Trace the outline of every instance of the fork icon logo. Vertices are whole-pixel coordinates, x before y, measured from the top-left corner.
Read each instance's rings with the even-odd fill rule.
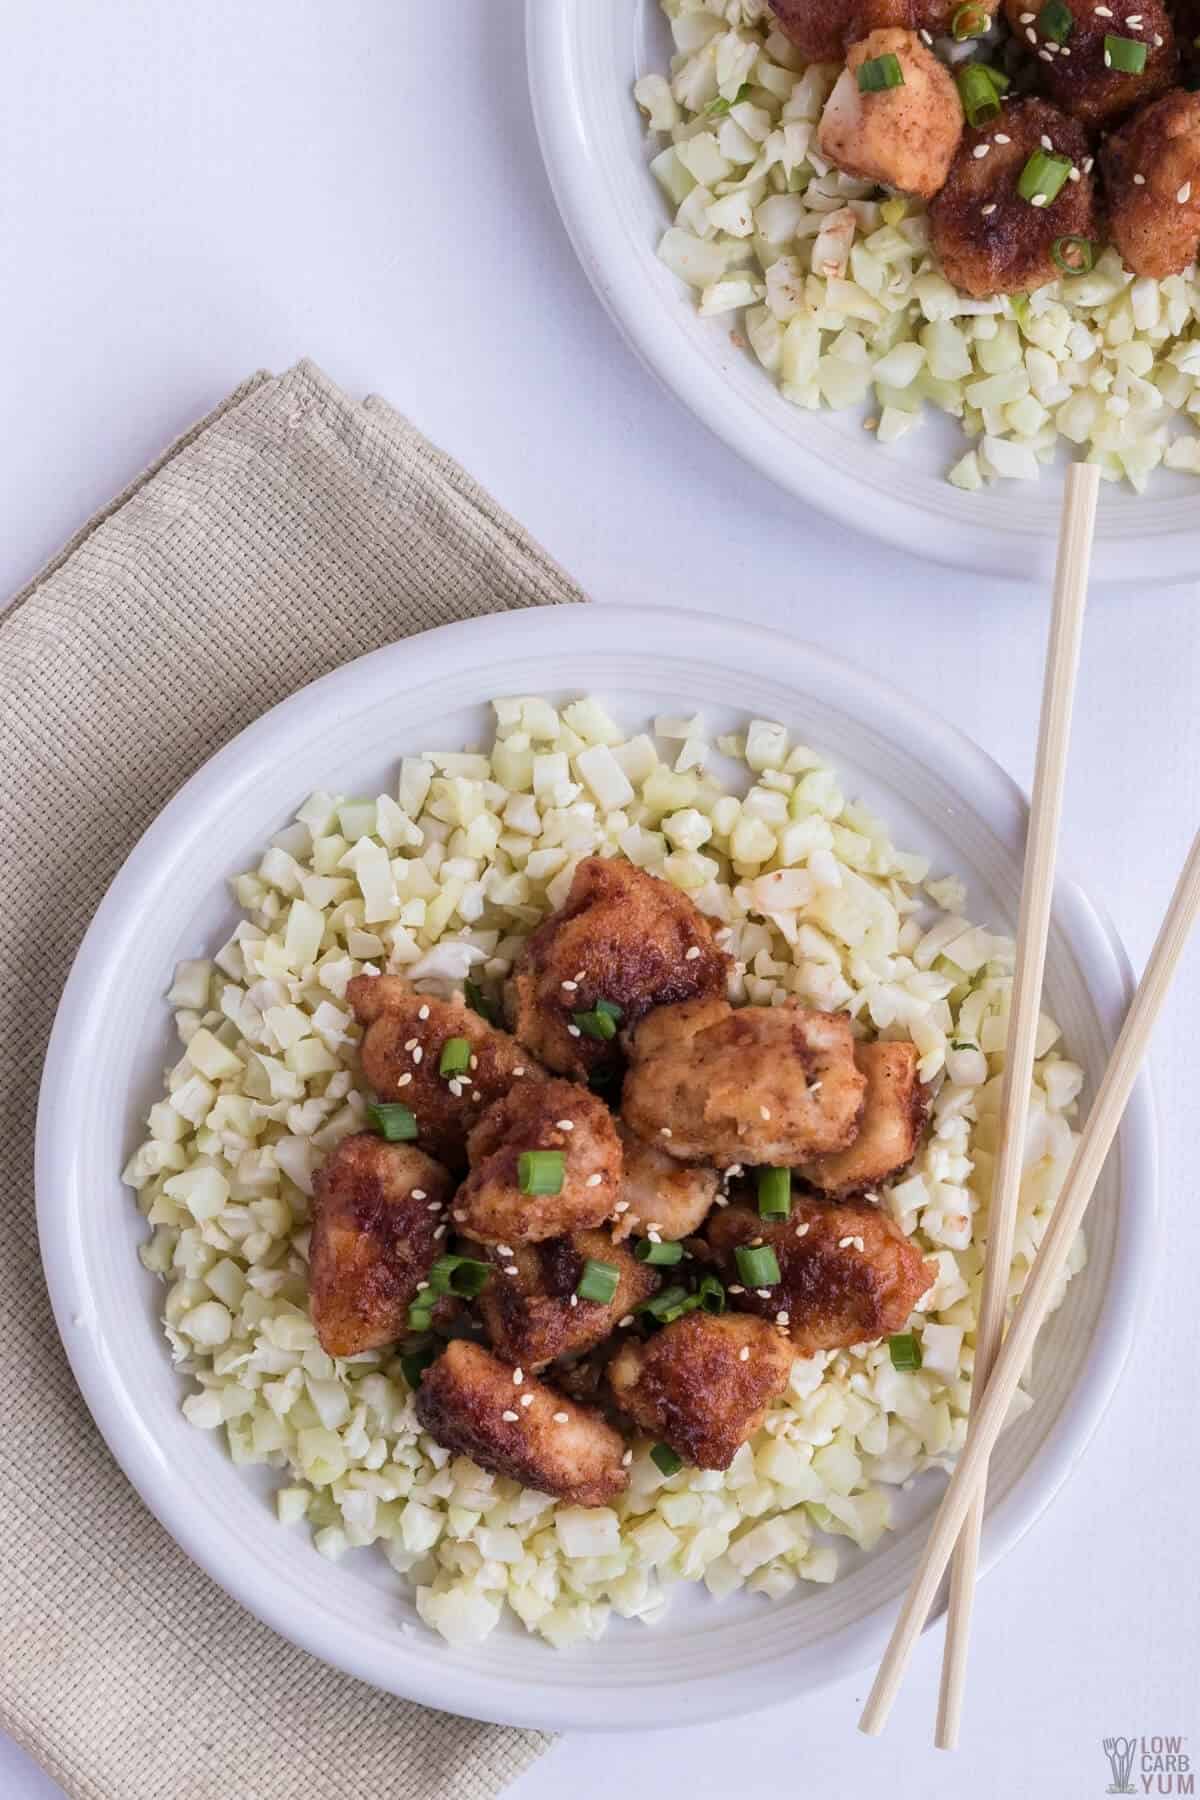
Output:
[[[1110,1794],[1129,1795],[1137,1792],[1130,1779],[1136,1748],[1136,1739],[1131,1737],[1103,1738],[1102,1746],[1110,1765],[1112,1780],[1106,1791]]]

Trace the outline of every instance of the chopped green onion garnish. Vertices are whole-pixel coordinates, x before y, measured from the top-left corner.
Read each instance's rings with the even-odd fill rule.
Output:
[[[1040,148],[1031,154],[1018,179],[1018,191],[1022,198],[1032,203],[1046,205],[1054,200],[1068,179],[1072,165],[1069,159],[1049,153]]]
[[[705,1274],[698,1285],[697,1294],[702,1309],[713,1316],[719,1316],[725,1311],[726,1305],[725,1289],[719,1279],[711,1274]]]
[[[664,1443],[657,1443],[651,1447],[650,1454],[651,1458],[663,1475],[669,1477],[679,1472],[683,1465],[683,1461],[674,1450]]]
[[[573,1012],[572,1021],[583,1034],[596,1040],[607,1041],[612,1040],[617,1034],[617,1023],[608,1011],[601,1011],[598,1007],[591,1011]]]
[[[469,1040],[464,1037],[453,1037],[446,1040],[443,1046],[439,1063],[439,1073],[444,1076],[456,1076],[469,1071],[471,1052]]]
[[[856,73],[859,92],[878,92],[904,85],[904,76],[899,60],[893,52],[863,62]]]
[[[401,1369],[407,1383],[413,1390],[418,1387],[422,1373],[435,1360],[439,1352],[436,1348],[430,1347],[416,1351],[401,1356],[400,1361]]]
[[[957,77],[959,94],[968,123],[974,130],[999,115],[1001,108],[999,93],[992,78],[993,73],[986,65],[973,63],[960,70]]]
[[[679,1309],[684,1307],[689,1297],[686,1289],[681,1285],[673,1285],[664,1289],[647,1301],[642,1303],[636,1310],[647,1315],[661,1323],[668,1322],[668,1318],[681,1316]]]
[[[1052,256],[1055,263],[1063,272],[1073,275],[1086,273],[1092,270],[1095,260],[1095,249],[1090,239],[1080,236],[1066,236],[1056,239],[1052,247]],[[971,1047],[952,1045],[952,1048]]]
[[[983,7],[968,0],[965,4],[959,6],[952,16],[950,23],[951,33],[956,40],[961,41],[984,35],[990,27],[991,21],[989,15]]]
[[[603,1261],[589,1258],[585,1262],[582,1274],[575,1291],[580,1299],[606,1305],[613,1300],[620,1282],[620,1270],[615,1266]]]
[[[518,1173],[521,1192],[530,1195],[555,1195],[561,1192],[564,1181],[565,1160],[564,1153],[559,1150],[524,1151],[519,1156]]]
[[[656,1242],[649,1239],[642,1239],[634,1247],[634,1255],[638,1261],[648,1265],[669,1266],[678,1263],[684,1257],[684,1248],[681,1242]]]
[[[468,1004],[477,1014],[493,1025],[499,1024],[501,1015],[499,1005],[484,993],[476,983],[468,979],[464,981],[464,994]]]
[[[1139,74],[1144,71],[1147,58],[1147,47],[1144,42],[1115,35],[1106,35],[1104,41],[1104,66],[1124,73]]]
[[[913,1333],[904,1333],[891,1336],[888,1341],[891,1360],[895,1369],[902,1371],[918,1371],[922,1365],[922,1353],[920,1343]]]
[[[595,1004],[595,1011],[608,1015],[615,1023],[620,1023],[624,1016],[623,1007],[605,998],[599,998]]]
[[[451,1293],[464,1298],[474,1298],[482,1291],[491,1274],[491,1264],[459,1255],[448,1254],[437,1258],[429,1272],[429,1293],[436,1296]]]
[[[733,106],[742,102],[750,95],[751,87],[749,83],[744,83],[739,88],[733,101],[719,97],[708,104],[704,110],[707,116],[716,117],[727,115]]]
[[[407,1326],[410,1331],[419,1332],[428,1330],[432,1322],[432,1316],[437,1297],[428,1287],[409,1305],[407,1316]]]
[[[1037,27],[1043,37],[1060,44],[1065,42],[1075,28],[1075,20],[1068,7],[1060,0],[1047,0],[1037,16]]]
[[[760,1168],[757,1177],[758,1210],[761,1218],[786,1219],[791,1212],[791,1168]]]
[[[368,1119],[375,1131],[390,1142],[414,1141],[418,1135],[417,1121],[412,1111],[405,1105],[398,1103],[367,1103],[367,1113]]]
[[[746,1286],[756,1288],[778,1284],[781,1278],[780,1270],[775,1251],[770,1245],[756,1246],[738,1245],[735,1254],[739,1275]]]

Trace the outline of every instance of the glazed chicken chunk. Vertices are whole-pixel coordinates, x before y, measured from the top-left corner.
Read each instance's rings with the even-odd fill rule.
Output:
[[[344,1138],[329,1155],[317,1176],[310,1248],[310,1303],[319,1342],[329,1355],[347,1357],[394,1342],[406,1333],[408,1307],[438,1254],[453,1183],[444,1169],[417,1149],[366,1133]]]
[[[1177,88],[1135,115],[1103,143],[1102,164],[1109,207],[1111,236],[1127,267],[1137,276],[1159,279],[1186,271],[1195,260],[1200,242],[1200,95]]]
[[[623,860],[592,857],[579,862],[565,904],[530,935],[517,962],[508,992],[515,1035],[552,1070],[583,1080],[621,1065],[616,1030],[632,1026],[654,1006],[725,991],[729,959],[716,946],[709,922],[681,890]],[[598,1001],[620,1010],[602,1027],[596,1019]]]
[[[623,1152],[623,1180],[614,1233],[617,1239],[654,1230],[663,1241],[678,1241],[697,1233],[715,1202],[720,1188],[720,1176],[714,1168],[684,1164],[661,1149],[638,1138],[618,1120]]]
[[[1028,292],[1061,278],[1063,270],[1054,259],[1055,246],[1072,237],[1093,239],[1099,231],[1089,141],[1083,126],[1035,97],[1005,106],[999,117],[982,128],[966,132],[946,182],[929,208],[932,242],[947,281],[975,297]],[[1017,186],[1030,159],[1039,151],[1069,161],[1073,172],[1047,205],[1022,196]]]
[[[929,1097],[918,1076],[918,1049],[910,1041],[876,1042],[855,1045],[855,1062],[867,1080],[865,1106],[857,1137],[849,1148],[813,1160],[800,1170],[807,1182],[831,1197],[845,1197],[876,1186],[899,1173],[912,1161],[927,1114]]]
[[[455,1171],[466,1167],[466,1137],[484,1107],[507,1091],[514,1079],[541,1074],[535,1060],[507,1033],[496,1029],[457,997],[449,1002],[416,992],[401,977],[361,975],[348,982],[347,1000],[365,1029],[360,1054],[364,1075],[380,1101],[404,1103],[415,1113],[420,1146]],[[461,1076],[442,1075],[440,1064],[445,1045],[452,1039],[466,1039],[471,1064]]]
[[[797,47],[806,62],[841,62],[847,46],[881,28],[896,27],[911,31],[926,31],[935,36],[947,33],[961,0],[770,0],[771,9],[783,34]],[[979,11],[993,15],[1000,0],[982,0]]]
[[[471,1247],[471,1253],[489,1261],[493,1271],[478,1300],[478,1310],[493,1349],[508,1361],[537,1370],[560,1357],[583,1354],[611,1336],[619,1321],[655,1292],[659,1284],[657,1274],[602,1230],[588,1230],[531,1244]],[[605,1303],[580,1297],[576,1292],[588,1261],[603,1263],[618,1271],[619,1281],[612,1300]]]
[[[535,1242],[599,1226],[612,1216],[621,1191],[622,1149],[612,1117],[602,1102],[580,1085],[554,1079],[541,1081],[519,1080],[483,1114],[469,1138],[470,1173],[454,1200],[453,1218],[464,1234],[488,1244]],[[540,1182],[522,1158],[536,1152],[554,1152],[549,1180]],[[537,1185],[544,1185],[551,1191],[535,1192]]]
[[[817,132],[820,155],[848,174],[928,199],[938,192],[945,181],[963,132],[963,110],[954,78],[914,31],[879,29],[850,47],[844,68],[826,103]],[[884,66],[899,70],[902,80],[897,84],[863,88]]]
[[[609,1367],[610,1386],[617,1406],[644,1430],[663,1441],[693,1467],[727,1469],[740,1446],[760,1427],[769,1403],[786,1389],[794,1354],[785,1337],[761,1320],[735,1313],[715,1317],[698,1310],[664,1327],[645,1342],[630,1338],[617,1353]]]
[[[845,1016],[806,1009],[791,1000],[777,1007],[731,1007],[726,1001],[713,999],[660,1008],[646,1018],[633,1034],[622,1105],[624,1120],[638,1135],[681,1160],[706,1161],[723,1168],[741,1162],[791,1166],[850,1146],[858,1130],[867,1081],[856,1065],[850,1022]]]
[[[578,1404],[534,1376],[495,1357],[486,1349],[465,1339],[457,1339],[423,1372],[416,1398],[416,1411],[423,1428],[443,1447],[469,1457],[483,1468],[550,1495],[584,1506],[604,1505],[625,1489],[628,1478],[622,1462],[625,1442],[596,1409]]]
[[[1027,6],[1023,0],[1005,0],[1006,15],[1015,36],[1035,54],[1039,88],[1053,104],[1093,131],[1104,129],[1136,106],[1149,102],[1165,91],[1177,77],[1179,59],[1171,16],[1163,0],[1108,0],[1102,7],[1093,0],[1062,0],[1072,22],[1061,43],[1048,31],[1040,6]],[[1118,61],[1131,54],[1135,60],[1144,53],[1143,68],[1125,72]],[[1113,39],[1131,48],[1113,53]]]
[[[731,1305],[786,1325],[795,1354],[801,1355],[855,1345],[902,1331],[917,1301],[933,1283],[937,1273],[884,1210],[866,1201],[831,1202],[796,1194],[787,1220],[764,1221],[748,1202],[713,1213],[705,1235],[725,1281]],[[781,1280],[763,1288],[749,1288],[740,1274],[736,1253],[739,1246],[762,1246],[773,1248]]]

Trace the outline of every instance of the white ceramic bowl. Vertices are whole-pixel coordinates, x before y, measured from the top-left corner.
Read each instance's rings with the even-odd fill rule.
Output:
[[[673,46],[656,0],[527,0],[526,27],[531,92],[543,153],[560,211],[584,269],[611,316],[650,369],[712,430],[752,465],[809,504],[846,524],[923,556],[994,574],[1028,577],[1048,572],[1056,533],[1062,473],[1046,470],[1039,482],[999,482],[981,493],[963,493],[944,481],[946,471],[967,447],[956,423],[928,408],[924,426],[892,447],[882,447],[862,428],[863,408],[841,413],[801,411],[787,403],[749,350],[734,348],[729,333],[737,315],[700,319],[694,294],[659,261],[655,250],[669,219],[667,204],[648,166],[650,142],[630,90],[638,75],[665,67]],[[1200,573],[1200,533],[1191,479],[1159,470],[1144,497],[1106,484],[1099,511],[1095,569],[1104,581],[1177,580]]]
[[[188,1426],[158,1321],[163,1289],[138,1264],[141,1218],[118,1176],[173,1051],[164,994],[177,958],[208,953],[235,922],[224,879],[256,861],[267,839],[317,785],[354,793],[387,783],[400,752],[486,740],[491,695],[602,693],[626,723],[697,708],[721,731],[754,714],[781,720],[833,757],[848,785],[890,822],[897,840],[968,878],[975,918],[998,925],[1015,917],[1025,809],[1003,773],[965,739],[854,669],[777,634],[679,612],[591,606],[513,614],[457,625],[384,649],[329,676],[266,715],[205,766],[174,799],[135,849],[95,916],[62,999],[45,1069],[39,1121],[37,1181],[43,1259],[61,1333],[88,1405],[125,1472],[172,1535],[223,1587],[280,1632],[347,1671],[394,1692],[481,1718],[552,1727],[662,1727],[744,1711],[795,1695],[869,1662],[883,1646],[893,1604],[909,1577],[941,1479],[929,1476],[903,1499],[902,1529],[869,1557],[846,1548],[844,1577],[773,1604],[748,1596],[719,1605],[689,1589],[656,1629],[616,1621],[603,1642],[562,1656],[514,1627],[474,1650],[452,1651],[425,1632],[397,1579],[376,1551],[357,1551],[335,1566],[273,1518],[264,1472],[234,1468],[215,1437]],[[1037,1359],[1037,1403],[1003,1439],[994,1462],[984,1554],[988,1564],[1031,1523],[1070,1470],[1108,1398],[1129,1345],[1153,1222],[1154,1149],[1146,1088],[1137,1092],[1092,1212],[1090,1260],[1046,1334]],[[1094,1086],[1126,1000],[1128,973],[1118,940],[1074,886],[1061,884],[1050,953],[1049,1001]]]

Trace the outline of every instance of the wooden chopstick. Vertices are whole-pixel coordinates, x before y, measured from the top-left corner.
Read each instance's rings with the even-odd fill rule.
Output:
[[[1021,1187],[1044,972],[1050,924],[1073,702],[1083,627],[1099,479],[1097,466],[1075,463],[1068,473],[1060,531],[1050,633],[1045,667],[1037,754],[1024,864],[1002,1094],[999,1155],[988,1216],[984,1272],[972,1383],[973,1400],[984,1392],[1003,1335]],[[959,1734],[986,1487],[982,1483],[965,1521],[953,1562],[935,1742],[939,1748],[954,1748]]]
[[[874,1735],[882,1729],[968,1511],[986,1476],[987,1465],[1038,1333],[1052,1307],[1055,1292],[1144,1059],[1150,1036],[1200,908],[1200,835],[1198,831],[1082,1133],[1072,1166],[974,1418],[974,1426],[950,1481],[861,1718],[860,1729]]]

